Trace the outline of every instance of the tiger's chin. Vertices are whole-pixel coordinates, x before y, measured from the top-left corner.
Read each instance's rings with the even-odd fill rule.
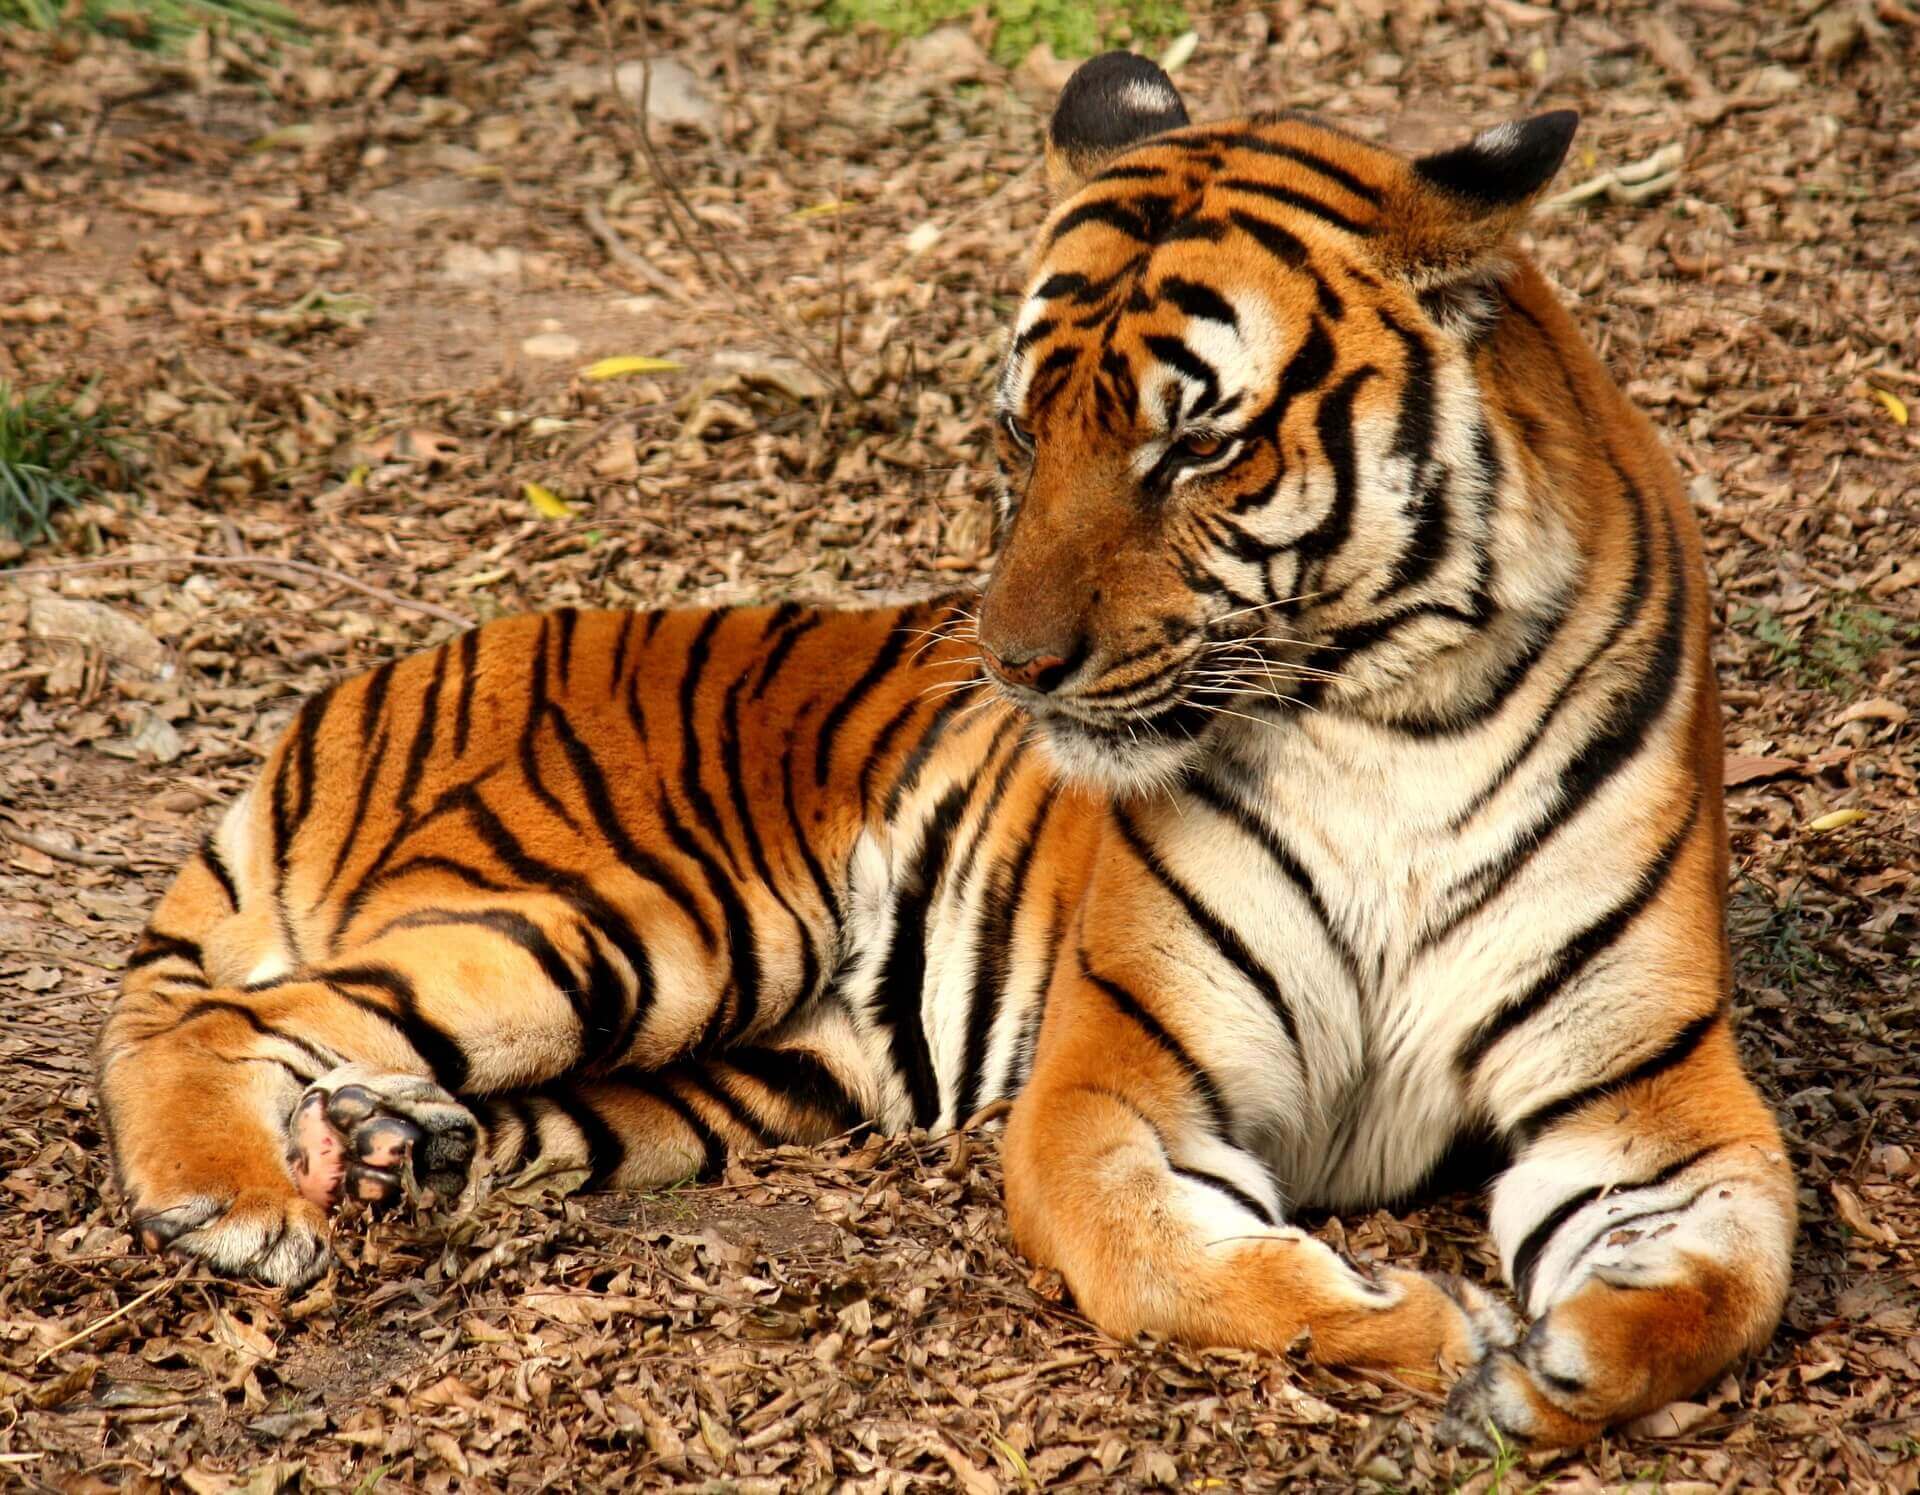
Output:
[[[1034,713],[1040,742],[1052,768],[1065,784],[1120,798],[1150,797],[1176,787],[1205,754],[1205,733],[1170,732],[1148,721],[1101,729],[1065,715]]]

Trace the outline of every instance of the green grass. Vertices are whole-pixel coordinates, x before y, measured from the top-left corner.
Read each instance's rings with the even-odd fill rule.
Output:
[[[136,45],[157,50],[176,50],[188,37],[211,26],[223,25],[230,29],[262,32],[280,40],[297,40],[306,34],[298,15],[272,0],[78,0],[0,0],[0,28],[19,27],[45,32],[72,29],[128,40]]]
[[[1881,652],[1897,642],[1920,642],[1920,630],[1881,611],[1850,599],[1837,599],[1809,619],[1789,626],[1764,606],[1742,607],[1734,614],[1734,624],[1768,651],[1768,665],[1801,688],[1822,689],[1849,699],[1863,686],[1867,669]]]
[[[1019,62],[1038,43],[1045,42],[1060,57],[1085,57],[1110,46],[1161,42],[1185,30],[1188,22],[1186,9],[1175,0],[1113,0],[1093,6],[1082,0],[987,0],[986,9],[996,25],[992,50],[997,61],[1010,66]],[[782,8],[816,8],[839,30],[868,24],[904,36],[918,36],[942,24],[964,20],[980,7],[980,0],[825,0],[824,6],[800,0],[756,0],[764,15]]]
[[[107,466],[122,461],[122,448],[110,434],[117,414],[94,398],[92,383],[75,398],[62,397],[51,385],[22,390],[0,379],[0,533],[26,545],[52,536],[52,517],[98,491],[97,475]]]

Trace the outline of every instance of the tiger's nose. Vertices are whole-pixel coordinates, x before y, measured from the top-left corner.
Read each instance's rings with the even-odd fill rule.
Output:
[[[991,671],[1006,682],[1044,693],[1050,692],[1063,682],[1071,670],[1071,662],[1066,658],[1056,654],[1009,651],[1003,654],[983,645],[982,650],[985,662]]]

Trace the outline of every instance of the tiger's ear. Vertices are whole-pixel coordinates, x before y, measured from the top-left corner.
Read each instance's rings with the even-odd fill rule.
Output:
[[[1486,287],[1498,281],[1507,269],[1504,248],[1563,161],[1580,118],[1574,111],[1560,110],[1490,128],[1463,145],[1418,158],[1384,218],[1386,224],[1374,247],[1385,265],[1434,299],[1440,310],[1471,316]]]
[[[1115,155],[1151,137],[1189,124],[1189,117],[1178,92],[1168,75],[1152,61],[1126,51],[1112,51],[1090,59],[1075,70],[1058,96],[1046,133],[1046,170],[1055,202],[1071,195]]]

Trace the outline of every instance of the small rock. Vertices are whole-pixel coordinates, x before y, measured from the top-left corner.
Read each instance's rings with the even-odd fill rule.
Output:
[[[98,650],[111,660],[152,676],[167,672],[169,663],[166,647],[137,621],[99,602],[38,594],[29,603],[29,632],[37,638],[70,640]]]
[[[521,344],[521,351],[528,357],[545,360],[562,361],[575,359],[579,354],[581,345],[578,337],[562,332],[543,332],[524,339]]]
[[[651,79],[645,83],[647,117],[652,121],[667,126],[682,125],[710,132],[718,127],[720,111],[692,71],[684,64],[670,57],[651,60]],[[640,60],[630,60],[619,65],[616,71],[617,86],[626,97],[637,102],[641,97],[646,66]]]
[[[449,279],[466,282],[508,278],[517,275],[522,267],[522,256],[519,250],[507,246],[491,249],[468,243],[456,242],[448,246],[443,257],[443,271]]]

